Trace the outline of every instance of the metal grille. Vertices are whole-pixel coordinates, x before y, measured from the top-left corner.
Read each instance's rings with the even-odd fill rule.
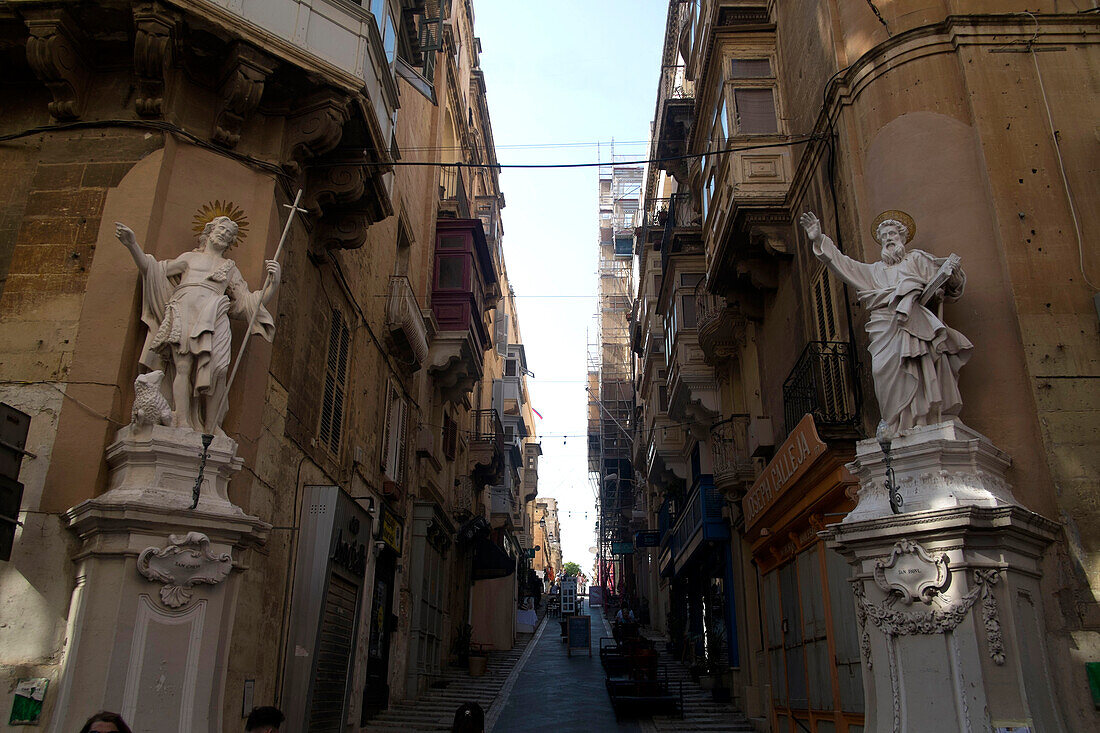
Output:
[[[331,576],[322,616],[316,660],[315,675],[309,718],[309,730],[314,733],[338,732],[343,729],[342,723],[351,649],[353,641],[359,587],[335,574]]]
[[[807,344],[801,356],[784,383],[783,391],[786,428],[788,433],[806,413],[813,413],[819,427],[855,427],[859,419],[858,395],[856,391],[855,364],[851,354],[850,344],[846,342],[815,341]]]

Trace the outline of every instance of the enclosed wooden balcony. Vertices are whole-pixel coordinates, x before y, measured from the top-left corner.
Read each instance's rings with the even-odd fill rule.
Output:
[[[487,312],[495,306],[499,296],[498,281],[480,219],[439,219],[437,223],[435,258],[433,275],[432,310],[438,329],[432,341],[429,358],[430,370],[446,401],[467,403],[474,386],[482,377],[484,352],[491,346]]]

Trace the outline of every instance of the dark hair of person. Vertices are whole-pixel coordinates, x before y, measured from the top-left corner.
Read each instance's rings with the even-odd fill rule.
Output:
[[[476,702],[468,702],[460,705],[455,714],[452,729],[452,733],[483,733],[484,729],[484,713],[480,705]]]
[[[248,716],[245,727],[246,731],[251,731],[256,728],[264,726],[269,726],[280,727],[285,720],[284,714],[277,708],[273,706],[263,706],[254,708]]]
[[[119,714],[107,711],[100,711],[89,718],[81,729],[80,733],[89,733],[92,725],[97,722],[104,722],[113,723],[120,733],[132,733],[132,731]]]

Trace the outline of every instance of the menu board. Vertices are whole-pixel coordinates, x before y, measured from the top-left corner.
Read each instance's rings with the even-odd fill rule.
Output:
[[[591,617],[587,615],[576,615],[567,619],[567,650],[568,656],[572,656],[572,651],[577,650],[577,651],[586,650],[589,656],[591,656]]]

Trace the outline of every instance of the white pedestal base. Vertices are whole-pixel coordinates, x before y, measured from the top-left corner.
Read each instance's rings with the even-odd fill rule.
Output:
[[[908,513],[962,506],[978,506],[993,507],[1018,505],[1005,478],[1011,459],[987,438],[956,420],[908,430],[891,442],[890,458],[898,488],[903,500],[902,511]],[[888,517],[892,514],[885,485],[886,471],[885,455],[874,438],[857,442],[856,459],[846,467],[860,482],[858,506],[842,521],[846,523]]]
[[[107,453],[111,469],[110,490],[67,511],[69,526],[79,537],[81,546],[76,554],[77,582],[70,609],[67,650],[52,731],[76,731],[87,717],[101,708],[120,712],[133,729],[184,733],[221,731],[222,695],[240,577],[250,549],[265,542],[271,526],[230,503],[226,490],[230,475],[241,467],[233,440],[216,438],[209,451],[198,509],[189,510],[202,447],[198,432],[155,426],[142,437],[125,427]]]
[[[1047,662],[1039,580],[1039,562],[1044,549],[1056,536],[1057,524],[1020,507],[958,507],[833,524],[821,534],[831,548],[841,553],[854,568],[853,586],[860,637],[867,731],[910,733],[934,731],[983,732],[1005,727],[1046,733],[1063,731]]]

